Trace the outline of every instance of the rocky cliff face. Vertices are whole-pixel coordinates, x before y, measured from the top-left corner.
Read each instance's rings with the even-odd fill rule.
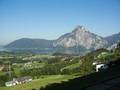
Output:
[[[81,46],[85,47],[87,49],[97,49],[105,47],[107,45],[107,41],[105,40],[101,37],[88,31],[85,27],[81,26],[77,26],[71,33],[68,33],[62,36],[56,40],[57,41],[53,43],[54,47],[60,46],[68,48],[70,47]]]

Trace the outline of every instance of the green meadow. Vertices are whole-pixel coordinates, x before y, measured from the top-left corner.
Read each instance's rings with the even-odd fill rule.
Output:
[[[40,88],[45,86],[49,84],[55,83],[59,83],[63,81],[66,81],[70,79],[75,78],[75,76],[69,75],[50,75],[46,76],[43,76],[42,78],[42,75],[40,79],[36,79],[28,83],[26,83],[14,86],[10,87],[0,87],[0,90],[30,90],[34,89],[39,90]]]

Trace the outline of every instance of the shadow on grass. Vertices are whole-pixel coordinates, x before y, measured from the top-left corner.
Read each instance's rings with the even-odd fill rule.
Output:
[[[73,79],[69,80],[70,81],[65,82],[50,84],[45,87],[40,88],[40,90],[86,90],[86,88],[99,84],[100,84],[102,83],[118,77],[120,77],[120,60],[116,62],[114,61],[115,62],[110,62],[111,66],[112,67],[107,70],[102,71],[97,73],[93,73],[89,75]]]

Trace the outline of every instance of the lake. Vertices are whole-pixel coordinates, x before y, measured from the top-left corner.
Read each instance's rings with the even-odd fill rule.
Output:
[[[0,46],[0,51],[6,51],[6,49],[2,46]]]

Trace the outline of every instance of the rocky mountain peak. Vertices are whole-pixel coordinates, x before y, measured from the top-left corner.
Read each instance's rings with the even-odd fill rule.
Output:
[[[114,48],[112,47],[115,47],[117,42],[120,41],[120,33],[114,34],[110,36],[104,38],[93,33],[89,31],[83,26],[79,25],[71,32],[69,32],[63,35],[57,39],[55,40],[36,39],[23,38],[10,43],[11,44],[9,44],[3,47],[5,48],[12,49],[12,50],[16,50],[19,51],[16,49],[25,50],[23,49],[28,50],[34,50],[32,49],[39,50],[35,52],[39,53],[37,52],[46,53],[56,52],[73,53],[79,53],[79,52],[83,54],[83,53],[98,49],[103,48],[107,48],[105,47],[112,46],[109,48],[108,49]]]
[[[86,32],[88,30],[83,26],[79,25],[72,31],[75,32]]]
[[[103,38],[97,35],[90,32],[83,26],[80,26],[80,25],[76,27],[72,32],[67,34],[66,36],[66,34],[57,39],[57,40],[54,44],[54,46],[59,46],[68,47],[66,48],[71,47],[82,46],[86,48],[87,49],[96,49],[103,48],[107,43]]]

